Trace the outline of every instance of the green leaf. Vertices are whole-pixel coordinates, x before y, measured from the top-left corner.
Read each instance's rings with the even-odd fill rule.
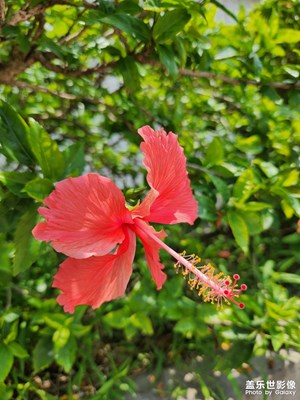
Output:
[[[263,149],[263,145],[262,145],[260,137],[256,135],[252,135],[252,136],[245,138],[240,138],[237,140],[236,147],[240,150],[246,153],[255,154],[259,154]]]
[[[84,144],[80,141],[78,141],[64,150],[63,154],[65,161],[66,168],[65,172],[65,176],[76,176],[80,175],[83,171],[85,165],[84,152]]]
[[[34,165],[34,158],[31,151],[28,141],[28,126],[20,115],[7,103],[1,100],[0,101],[0,144],[1,144],[3,153],[13,160],[14,160],[26,165]]]
[[[235,239],[237,243],[241,248],[246,255],[248,253],[249,239],[249,235],[248,228],[246,223],[240,214],[233,210],[229,210],[227,214],[229,224]]]
[[[212,166],[216,165],[221,164],[224,158],[224,154],[223,145],[221,141],[218,137],[215,137],[209,145],[205,153],[205,157],[203,161],[204,164],[208,166]]]
[[[212,198],[209,197],[201,194],[196,194],[196,200],[198,201],[199,207],[199,211],[198,215],[200,219],[203,219],[209,221],[216,221],[217,217],[215,205],[215,203]]]
[[[250,57],[253,61],[253,66],[254,72],[256,76],[260,76],[261,72],[263,68],[263,64],[261,60],[258,55],[254,53]]]
[[[173,77],[177,74],[178,70],[175,58],[175,55],[173,50],[171,46],[163,45],[158,45],[157,48],[159,56],[161,63],[165,66],[167,70]]]
[[[190,19],[190,15],[185,8],[178,8],[172,11],[168,11],[162,16],[160,16],[154,26],[153,32],[153,36],[156,42],[161,43],[165,42],[173,38],[177,33],[181,31]]]
[[[70,336],[69,339],[64,346],[55,349],[55,357],[58,364],[63,367],[66,373],[70,372],[71,369],[76,359],[77,346],[77,342],[73,336]]]
[[[36,387],[33,386],[30,388],[32,392],[34,392],[38,395],[41,400],[57,400],[57,396],[56,395],[54,396],[48,393],[41,389],[36,388]]]
[[[280,272],[275,272],[273,275],[274,280],[277,282],[289,283],[291,284],[300,285],[300,276],[292,273]]]
[[[233,47],[229,46],[225,48],[224,48],[215,55],[214,58],[216,60],[221,60],[231,58],[236,56],[237,54],[237,52]]]
[[[3,343],[0,343],[0,361],[1,359],[0,366],[0,382],[4,382],[4,381],[8,375],[12,367],[13,363],[13,358],[14,360],[13,354],[9,346]]]
[[[233,187],[233,192],[234,196],[238,199],[238,201],[242,202],[246,201],[257,187],[257,183],[252,169],[250,168],[246,170],[239,176],[239,177]]]
[[[237,204],[238,208],[239,208],[245,211],[259,211],[272,208],[272,205],[267,203],[259,202],[255,202],[255,201],[253,202],[249,202],[241,204]]]
[[[212,182],[216,188],[218,193],[222,196],[222,197],[225,204],[228,200],[230,196],[230,190],[227,183],[225,181],[218,177],[212,174],[208,174]]]
[[[62,176],[65,168],[63,155],[59,150],[57,143],[52,139],[44,129],[38,122],[31,118],[29,119],[30,127],[30,132],[28,138],[31,149],[36,159],[42,170],[44,177],[48,178],[53,181],[59,180]]]
[[[283,307],[282,304],[276,304],[266,299],[265,304],[266,304],[267,314],[272,318],[276,320],[282,319],[285,320],[292,320],[296,317],[297,313],[296,309],[293,309],[287,308],[288,303],[286,303]]]
[[[24,54],[26,54],[30,51],[31,45],[29,38],[24,34],[22,33],[20,33],[17,38],[18,43],[21,50]]]
[[[14,392],[12,388],[0,383],[0,396],[1,400],[8,400],[12,399],[13,393]]]
[[[296,68],[290,68],[292,67],[285,66],[283,69],[290,75],[294,78],[298,78],[300,73],[299,74],[299,70],[294,69]]]
[[[197,323],[194,317],[194,316],[192,317],[186,317],[179,320],[176,324],[174,328],[175,333],[176,332],[179,332],[185,334],[188,332],[192,332],[196,331],[197,327]]]
[[[55,348],[60,348],[66,345],[66,344],[69,339],[71,333],[69,328],[62,326],[54,332],[53,337],[53,343],[55,344]]]
[[[143,8],[141,7],[135,2],[131,0],[125,0],[118,4],[118,11],[133,15],[139,13],[143,11]],[[111,0],[109,1],[113,4],[115,3]]]
[[[0,288],[8,288],[12,279],[11,262],[11,252],[12,248],[11,243],[5,243],[3,239],[3,242],[0,235],[0,249],[1,247],[0,256],[0,277],[1,275],[0,284]]]
[[[277,36],[276,41],[278,43],[289,43],[291,44],[300,42],[300,32],[299,30],[286,28],[287,29],[280,29]]]
[[[1,182],[13,193],[20,197],[27,197],[23,190],[24,186],[28,181],[32,180],[35,176],[35,174],[28,172],[20,172],[8,171],[6,172],[0,172],[0,182]]]
[[[19,323],[16,319],[10,326],[9,332],[8,333],[4,340],[6,344],[8,344],[16,340],[18,333]]]
[[[38,252],[40,247],[40,243],[33,238],[32,234],[32,230],[36,223],[37,217],[37,206],[33,204],[23,215],[17,225],[14,237],[15,249],[16,247],[15,254],[13,264],[13,270],[14,276],[21,272],[23,272],[31,266],[33,262],[35,262],[38,257]]]
[[[54,360],[53,344],[51,338],[52,337],[42,337],[37,343],[33,351],[33,361],[34,373],[36,373],[41,370],[47,368]]]
[[[63,50],[63,47],[58,44],[56,38],[51,38],[47,37],[44,35],[40,41],[39,44],[45,52],[46,51],[50,51],[54,54],[60,59],[64,60],[66,57],[66,55]],[[66,27],[65,23],[63,26],[64,30]]]
[[[73,317],[70,317],[66,319],[66,315],[65,315],[61,313],[52,313],[50,314],[44,314],[43,318],[46,324],[50,327],[56,330],[59,330],[61,327],[71,325],[69,324],[73,321]]]
[[[116,13],[112,15],[106,16],[100,20],[105,23],[113,26],[123,31],[137,39],[146,42],[150,39],[151,33],[149,27],[141,20],[125,13]]]
[[[271,340],[273,348],[275,352],[279,351],[281,347],[285,344],[286,340],[286,334],[283,332],[271,332]]]
[[[245,212],[245,211],[240,213],[241,216],[245,222],[247,226],[249,234],[251,235],[255,235],[262,232],[264,230],[262,216],[258,213],[253,211],[249,211]]]
[[[295,170],[290,171],[286,177],[285,176],[283,183],[281,184],[285,187],[288,187],[297,185],[299,182],[299,176],[300,172],[298,170],[294,169]]]
[[[82,325],[74,323],[72,325],[72,334],[77,338],[79,338],[88,334],[91,330],[92,326],[90,325]]]
[[[130,56],[129,56],[125,58],[121,58],[119,61],[119,67],[123,77],[125,85],[130,89],[133,91],[137,91],[139,89],[140,85],[140,78],[138,70],[136,63],[132,57]]]
[[[18,358],[25,358],[29,357],[29,355],[25,348],[20,345],[20,344],[16,342],[12,342],[8,345],[14,356]]]
[[[30,181],[25,185],[24,190],[30,197],[36,200],[41,202],[53,191],[54,187],[52,183],[49,179],[38,178],[34,178],[36,179]]]
[[[128,324],[128,317],[122,308],[121,310],[118,310],[110,312],[103,317],[106,323],[113,328],[122,329]]]
[[[183,39],[179,37],[175,37],[174,42],[179,61],[181,67],[184,67],[186,64],[187,56],[187,52],[184,39]]]
[[[133,314],[130,318],[130,320],[135,327],[140,328],[143,333],[147,335],[152,335],[153,333],[153,328],[151,320],[146,314],[142,312],[137,312],[139,313]]]
[[[274,176],[278,175],[279,170],[278,169],[275,165],[270,162],[260,161],[262,160],[257,160],[255,163],[259,165],[260,168],[265,175],[270,178]]]
[[[294,213],[299,219],[300,217],[300,204],[298,199],[284,189],[278,186],[273,186],[270,191],[278,195],[285,201],[288,206],[290,206]]]

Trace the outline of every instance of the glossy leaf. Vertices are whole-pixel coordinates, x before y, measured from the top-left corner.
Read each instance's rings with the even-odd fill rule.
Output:
[[[37,219],[37,206],[33,205],[23,214],[18,223],[16,229],[14,236],[14,242],[16,247],[14,259],[13,264],[13,269],[14,275],[17,275],[18,273],[23,272],[31,266],[34,261],[38,258],[38,253],[40,245],[33,237],[31,232],[36,223]]]
[[[228,200],[230,196],[230,189],[223,179],[219,178],[219,177],[212,174],[209,174],[209,176],[212,182],[217,190],[217,193],[221,195],[223,199],[223,200],[225,204]]]
[[[222,143],[220,139],[216,137],[215,137],[209,145],[205,153],[205,156],[203,162],[207,165],[211,166],[220,164],[223,161],[224,157],[224,151]]]
[[[15,194],[19,197],[28,197],[27,194],[23,190],[26,183],[31,180],[35,177],[35,174],[34,174],[30,172],[24,172],[6,171],[4,172],[0,172],[0,182],[2,182],[11,192]]]
[[[166,68],[170,75],[174,76],[177,74],[178,70],[175,58],[175,55],[173,50],[171,46],[162,45],[158,45],[160,46],[157,46],[159,57],[161,62]]]
[[[160,16],[154,26],[153,33],[154,40],[158,43],[162,43],[167,41],[171,39],[179,32],[183,29],[189,20],[190,16],[186,9],[182,8],[179,8],[171,11],[167,11],[163,16]]]
[[[36,178],[32,180],[28,182],[27,182],[23,190],[32,198],[36,200],[41,202],[53,191],[54,187],[52,183],[49,179],[37,178]]]
[[[138,69],[136,63],[132,57],[128,56],[128,57],[120,59],[119,64],[120,70],[123,76],[124,82],[127,87],[133,91],[135,91],[139,89],[140,85],[140,79]]]
[[[12,367],[13,363],[13,354],[9,346],[3,343],[0,343],[0,361],[1,359],[0,368],[0,382],[4,382],[4,381],[8,375]]]
[[[242,202],[246,201],[257,188],[257,183],[253,170],[249,168],[244,172],[240,175],[233,187],[233,193],[236,198],[240,201]]]
[[[239,138],[236,144],[236,147],[241,151],[253,154],[259,154],[263,149],[263,145],[262,145],[260,137],[258,135],[254,135],[246,138]]]
[[[62,326],[54,332],[53,337],[53,342],[56,348],[61,348],[65,346],[69,339],[71,333],[69,328]]]
[[[17,342],[11,342],[10,344],[9,342],[9,347],[15,357],[23,359],[29,357],[29,355],[25,348],[22,346]]]
[[[64,150],[63,154],[64,156],[66,168],[65,172],[65,176],[76,176],[80,175],[83,171],[85,163],[84,154],[84,144],[79,141],[78,141]]]
[[[102,18],[102,22],[113,26],[123,31],[137,39],[147,42],[150,38],[150,30],[146,24],[142,21],[128,14],[119,12]]]
[[[64,346],[57,348],[55,352],[56,359],[58,364],[62,366],[65,372],[69,373],[76,359],[77,345],[76,341],[73,336],[70,336],[68,341],[66,342]]]
[[[44,369],[50,365],[54,360],[53,345],[52,341],[50,337],[42,337],[37,343],[33,351],[33,362],[34,372],[36,373],[41,370]]]
[[[249,233],[247,225],[245,221],[242,216],[235,211],[233,210],[229,210],[227,214],[229,224],[235,239],[238,245],[240,246],[244,253],[248,254],[249,238]]]
[[[28,126],[20,115],[7,103],[1,100],[0,101],[0,143],[2,147],[2,151],[11,159],[17,161],[26,165],[31,165],[34,163],[34,159],[28,140]]]
[[[57,143],[53,140],[51,138],[41,125],[36,121],[30,117],[29,122],[30,122],[29,143],[31,147],[31,150],[35,157],[42,170],[44,177],[48,178],[53,181],[55,181],[62,177],[64,170],[64,161],[62,153],[59,150]]]

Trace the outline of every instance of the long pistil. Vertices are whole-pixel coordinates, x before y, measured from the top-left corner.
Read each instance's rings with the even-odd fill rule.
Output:
[[[224,276],[223,272],[215,273],[214,267],[210,264],[202,266],[198,266],[199,262],[201,261],[199,257],[195,255],[186,256],[185,252],[179,254],[162,241],[149,230],[146,230],[142,224],[138,224],[141,229],[173,257],[177,262],[174,266],[177,272],[180,270],[184,276],[188,276],[188,283],[191,288],[196,290],[199,296],[201,295],[204,299],[204,301],[213,303],[217,302],[217,306],[221,306],[223,300],[228,303],[231,302],[235,304],[242,309],[245,307],[244,303],[241,303],[236,300],[241,292],[246,290],[247,286],[243,284],[238,288],[237,282],[240,278],[238,274],[233,274],[233,282],[229,276]]]

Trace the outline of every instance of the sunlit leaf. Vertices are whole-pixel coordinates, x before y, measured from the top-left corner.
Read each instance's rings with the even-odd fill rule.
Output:
[[[102,18],[102,22],[113,26],[119,29],[136,38],[144,41],[148,41],[150,37],[150,30],[148,26],[141,20],[128,14],[119,12]]]
[[[206,165],[210,165],[211,166],[220,164],[223,161],[224,157],[224,149],[221,140],[217,137],[215,137],[209,145],[205,153],[205,157],[203,161]]]
[[[53,140],[51,138],[41,125],[36,121],[31,118],[29,119],[30,125],[30,129],[28,138],[32,153],[34,154],[40,166],[45,177],[51,180],[55,181],[62,177],[64,170],[64,161],[62,153],[59,150],[57,143]]]
[[[7,103],[1,100],[0,101],[0,143],[2,147],[2,151],[12,159],[20,162],[26,165],[31,165],[34,163],[34,159],[28,140],[28,126],[20,115]]]
[[[240,246],[244,253],[248,253],[249,239],[249,234],[247,225],[245,221],[242,216],[235,211],[233,210],[229,210],[227,214],[229,224],[235,239],[238,245]]]
[[[40,243],[33,238],[32,234],[32,230],[36,224],[37,218],[37,206],[33,205],[24,213],[17,225],[14,237],[15,248],[16,247],[13,265],[14,276],[21,272],[23,272],[31,266],[36,260],[38,256],[38,252],[40,247]]]
[[[160,16],[154,26],[153,32],[153,36],[157,43],[161,43],[165,42],[174,37],[178,32],[182,30],[189,20],[190,16],[187,11],[183,8],[179,8],[171,11],[167,11],[163,16]]]
[[[52,182],[48,179],[39,178],[35,178],[35,179],[28,182],[26,184],[23,190],[32,198],[38,201],[42,202],[51,192],[54,188]]]
[[[3,343],[0,343],[0,361],[1,359],[0,366],[0,382],[2,382],[5,380],[11,369],[13,364],[13,354],[9,346]]]

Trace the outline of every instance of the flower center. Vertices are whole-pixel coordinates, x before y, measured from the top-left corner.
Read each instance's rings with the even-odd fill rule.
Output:
[[[243,284],[238,288],[237,282],[240,278],[238,274],[233,274],[233,279],[229,276],[225,276],[222,272],[216,273],[214,267],[210,264],[200,266],[201,258],[194,254],[188,256],[184,250],[180,255],[154,235],[151,231],[144,228],[143,225],[136,221],[140,228],[174,258],[178,261],[174,265],[177,273],[181,272],[185,278],[188,277],[188,283],[192,291],[194,288],[200,297],[201,295],[205,302],[216,303],[218,307],[222,306],[223,301],[227,303],[235,303],[241,310],[245,307],[244,303],[239,302],[236,300],[243,291],[247,290],[247,286]]]
[[[233,281],[229,276],[225,276],[222,272],[216,273],[214,268],[210,263],[202,266],[197,265],[202,261],[197,255],[186,255],[185,251],[179,255],[187,261],[183,265],[182,260],[178,260],[174,266],[176,269],[176,273],[181,272],[185,278],[188,276],[188,283],[192,291],[194,288],[200,297],[201,295],[205,302],[209,302],[213,304],[216,302],[219,308],[224,300],[228,304],[231,302],[237,305],[242,309],[245,307],[244,303],[241,303],[236,300],[241,292],[246,290],[247,286],[243,284],[238,288],[237,282],[240,278],[238,274],[233,274]]]

